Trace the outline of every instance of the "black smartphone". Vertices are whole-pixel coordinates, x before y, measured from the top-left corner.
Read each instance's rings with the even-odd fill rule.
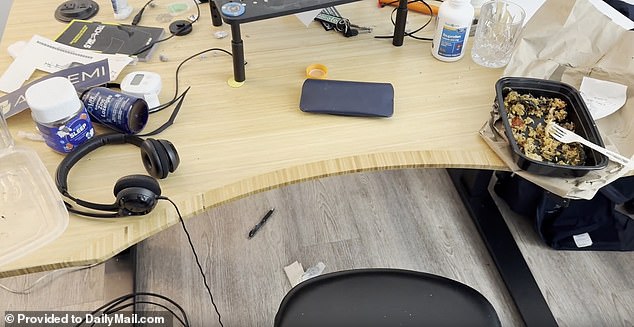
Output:
[[[394,93],[393,86],[389,83],[382,83],[313,79],[308,79],[303,83],[300,101],[300,109],[305,112],[352,116],[375,117],[391,117],[393,113]]]

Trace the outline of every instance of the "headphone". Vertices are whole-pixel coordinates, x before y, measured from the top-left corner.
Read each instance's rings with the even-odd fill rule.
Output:
[[[69,204],[65,202],[68,211],[81,215],[98,218],[111,218],[144,215],[149,213],[156,205],[161,196],[161,189],[157,179],[164,179],[170,172],[174,172],[180,163],[180,158],[173,144],[166,140],[149,138],[145,140],[133,135],[123,134],[106,134],[93,137],[71,152],[62,160],[57,168],[55,182],[60,193],[80,206],[98,211],[105,211],[111,213],[96,213],[76,210]],[[71,168],[82,158],[91,152],[101,147],[110,144],[133,144],[141,149],[141,158],[146,170],[151,176],[137,174],[122,177],[116,182],[113,190],[116,200],[113,204],[101,204],[82,200],[71,195],[68,191],[67,179]]]

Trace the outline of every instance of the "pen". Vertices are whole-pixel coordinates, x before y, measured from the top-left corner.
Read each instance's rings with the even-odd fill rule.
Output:
[[[260,221],[259,223],[258,223],[249,231],[248,236],[249,239],[253,237],[256,233],[264,224],[274,212],[275,208],[271,208],[264,216]]]

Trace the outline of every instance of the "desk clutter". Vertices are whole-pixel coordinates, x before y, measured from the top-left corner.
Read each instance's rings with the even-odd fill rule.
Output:
[[[612,251],[633,251],[634,245],[634,177],[629,176],[634,168],[632,134],[625,131],[634,123],[634,99],[630,91],[626,97],[630,101],[614,102],[609,98],[616,92],[606,89],[602,92],[601,109],[613,106],[607,115],[592,114],[588,107],[598,104],[587,98],[589,91],[584,91],[582,85],[590,76],[615,85],[623,93],[627,86],[634,86],[634,72],[631,59],[634,52],[634,33],[620,26],[598,11],[588,1],[547,1],[526,27],[521,41],[497,86],[498,97],[493,107],[492,116],[500,118],[505,127],[496,126],[494,118],[480,130],[480,135],[511,169],[512,173],[498,171],[494,191],[507,203],[511,210],[529,219],[541,240],[553,249],[565,250]],[[571,109],[560,123],[567,125],[566,134],[574,130],[595,147],[610,147],[604,155],[585,145],[577,144],[582,147],[582,161],[573,166],[550,162],[536,153],[518,147],[517,138],[529,138],[529,145],[548,146],[535,140],[540,131],[518,136],[518,131],[526,124],[534,126],[542,117],[519,118],[506,116],[508,110],[523,114],[532,110],[531,105],[542,102],[544,96],[558,98]],[[507,96],[514,87],[522,94],[531,94],[540,99],[522,99],[513,103],[514,108],[504,107],[511,104],[499,95]],[[553,12],[568,13],[567,19],[555,19]],[[562,137],[551,132],[554,143]],[[580,45],[574,49],[566,49],[569,43]],[[556,33],[546,41],[545,34]],[[556,111],[555,106],[549,105],[549,111]],[[603,44],[599,50],[593,44],[599,43]],[[543,126],[542,133],[549,134]]]
[[[87,49],[97,51],[108,54],[117,54],[135,55],[139,61],[147,61],[151,59],[151,55],[156,47],[155,41],[160,39],[164,36],[165,32],[164,28],[133,25],[106,23],[84,20],[72,20],[60,34],[56,37],[55,41],[64,44],[81,49]],[[149,44],[154,45],[150,48],[139,53],[139,51]]]
[[[508,83],[521,77],[544,80],[528,88],[537,96],[541,95],[546,85],[565,84],[568,95],[562,96],[584,119],[576,121],[577,132],[594,143],[629,158],[634,154],[632,134],[623,134],[634,121],[634,101],[632,95],[627,96],[628,100],[621,109],[601,119],[593,119],[585,106],[591,103],[578,99],[580,86],[585,76],[632,87],[634,83],[634,70],[623,67],[632,67],[631,57],[634,52],[634,34],[603,14],[587,1],[578,0],[565,2],[547,1],[526,25],[522,38],[514,52],[501,80]],[[600,154],[584,146],[587,163],[574,175],[569,168],[567,176],[560,175],[555,177],[544,170],[538,171],[524,160],[518,160],[514,145],[496,137],[495,126],[487,123],[480,131],[482,138],[513,171],[555,195],[570,199],[592,199],[601,188],[630,173],[634,166],[634,161],[625,164],[606,159]],[[568,14],[568,20],[555,19],[553,12],[563,12]],[[567,47],[571,42],[582,47],[573,49]],[[592,45],[599,42],[603,45],[600,50]],[[539,163],[542,168],[551,164]],[[582,38],[584,42],[578,42],[576,38]],[[553,38],[544,37],[554,33]],[[588,13],[581,16],[580,12]]]
[[[68,212],[92,218],[120,218],[149,215],[160,200],[169,201],[174,207],[190,244],[204,283],[221,325],[221,318],[177,205],[164,195],[159,182],[180,167],[180,156],[171,142],[165,139],[141,138],[158,134],[173,123],[190,88],[179,94],[177,68],[175,96],[163,105],[158,100],[161,89],[160,76],[144,70],[133,72],[124,77],[119,89],[109,88],[100,83],[79,88],[65,77],[49,75],[8,97],[14,99],[24,93],[35,124],[51,149],[65,155],[55,172],[55,186],[39,184],[49,180],[46,169],[37,157],[10,144],[0,149],[0,159],[10,162],[10,170],[0,170],[0,186],[3,213],[0,219],[33,233],[9,238],[0,233],[0,248],[0,266],[58,237],[68,225]],[[544,153],[536,154],[526,150],[532,143],[521,142],[514,130],[519,125],[531,125],[526,120],[519,123],[510,116],[505,99],[511,92],[555,99],[563,98],[569,109],[567,119],[557,121],[600,146],[611,146],[624,153],[634,154],[629,137],[617,134],[627,128],[618,122],[634,122],[632,98],[626,105],[628,112],[621,111],[605,118],[613,124],[595,124],[575,89],[579,76],[592,74],[633,86],[632,75],[613,73],[617,67],[625,66],[622,53],[631,55],[633,42],[624,45],[617,42],[628,38],[605,22],[614,37],[610,48],[593,62],[582,62],[576,58],[561,58],[553,65],[553,58],[533,58],[527,52],[536,42],[521,43],[498,86],[496,104],[501,121],[486,124],[479,134],[514,172],[530,180],[546,191],[534,196],[541,201],[551,200],[543,196],[549,192],[567,200],[594,198],[631,179],[622,179],[634,166],[616,162],[596,151],[579,147],[573,164],[560,162],[563,154],[573,147],[562,141],[551,163],[540,160],[549,157]],[[344,116],[394,118],[390,119],[337,118],[364,122],[394,122],[395,88],[391,83],[336,80],[329,80],[325,67],[312,66],[306,73],[311,77],[303,81],[297,111]],[[85,200],[73,191],[68,179],[71,169],[91,152],[113,144],[128,144],[139,148],[142,162],[149,175],[134,174],[120,177],[114,185],[112,203]],[[632,226],[621,216],[599,217],[564,235],[553,220],[561,218],[566,211],[559,202],[535,203],[541,211],[537,219],[539,235],[554,248],[571,249],[632,250],[634,245]],[[299,7],[284,1],[238,3],[224,0],[211,1],[209,8],[219,7],[225,21],[232,24],[232,53],[218,48],[205,50],[189,57],[181,63],[209,51],[221,51],[233,57],[234,81],[238,87],[245,81],[245,63],[239,24],[309,9],[319,9],[329,4],[343,4],[351,1],[300,1]],[[425,6],[418,9],[429,14],[439,16],[439,23],[431,49],[438,60],[448,62],[462,60],[475,12],[467,0],[446,0],[440,8]],[[321,24],[349,38],[372,28],[355,25],[333,8],[316,15]],[[109,63],[98,72],[108,72],[109,82],[116,80],[118,75],[132,60],[126,56],[114,67],[115,56],[94,56]],[[144,132],[151,114],[175,104],[175,109],[167,122],[152,132]],[[169,38],[153,41],[143,38],[147,44],[133,51],[111,51],[137,55],[150,52],[154,45],[182,32],[200,17],[196,16],[176,29]],[[248,234],[252,238],[274,212],[272,208]],[[524,196],[508,197],[511,191],[499,187],[505,198],[515,204],[524,202]],[[41,63],[45,54],[29,54],[28,60],[16,58],[17,63],[33,60]],[[79,35],[67,29],[66,39],[57,40],[70,45]],[[603,208],[611,214],[619,200],[608,196],[609,203]],[[115,133],[97,134],[93,124],[112,129]],[[79,29],[92,27],[95,34],[101,26],[95,22],[84,22]],[[572,17],[582,17],[589,9],[574,7]],[[38,221],[17,219],[11,215],[37,216]],[[536,17],[543,22],[549,11],[542,9]],[[543,48],[560,51],[555,42],[550,42]],[[4,81],[5,90],[14,90],[15,84]],[[67,52],[70,48],[54,45],[57,52]],[[35,37],[28,49],[40,43],[42,39]],[[113,1],[116,15],[121,13],[115,9],[125,1]],[[388,145],[367,150],[392,150]],[[25,224],[39,226],[37,230],[25,228]],[[606,44],[605,39],[601,39],[589,44]],[[465,9],[451,13],[450,6]],[[231,90],[239,101],[240,90]],[[406,146],[424,144],[412,140]],[[631,201],[630,193],[619,195]],[[301,115],[290,110],[281,114]],[[402,14],[404,8],[400,4],[396,10]],[[40,202],[41,206],[30,205],[31,201]],[[566,35],[561,35],[560,42],[565,43]],[[550,0],[545,7],[556,6]],[[198,181],[187,180],[186,186]],[[412,36],[412,31],[399,36]],[[534,31],[528,26],[528,36]],[[75,48],[73,54],[82,57]],[[271,172],[279,168],[272,164]],[[208,171],[198,171],[200,177]],[[578,217],[575,211],[570,221]],[[606,239],[618,235],[618,240]],[[534,102],[528,99],[523,106]],[[396,31],[390,38],[397,39]],[[94,42],[89,38],[84,44]]]

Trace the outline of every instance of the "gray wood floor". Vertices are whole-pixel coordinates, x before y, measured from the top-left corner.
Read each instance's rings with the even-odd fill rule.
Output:
[[[523,326],[486,250],[443,169],[413,169],[362,173],[332,177],[297,184],[261,193],[215,208],[186,222],[206,272],[225,326],[270,326],[282,298],[291,287],[282,268],[297,260],[306,268],[322,261],[326,266],[326,272],[363,267],[394,267],[428,272],[460,281],[481,292],[495,307],[504,326]],[[634,253],[553,251],[543,245],[533,231],[529,222],[508,212],[504,204],[500,203],[507,222],[527,260],[560,326],[634,326]],[[193,326],[219,326],[181,226],[175,226],[141,243],[138,247],[137,290],[155,292],[171,297],[186,309]],[[92,269],[60,275],[38,287],[30,295],[16,295],[0,290],[0,308],[39,310],[47,309],[90,310],[122,292],[130,285],[129,280],[121,280],[121,272],[99,266]],[[270,207],[276,208],[275,213],[253,239],[247,239],[247,233]],[[34,281],[39,275],[0,280],[2,284],[23,287]],[[112,283],[119,285],[114,288],[103,286]]]
[[[4,311],[92,311],[112,299],[131,292],[133,288],[133,278],[132,259],[130,253],[125,253],[104,263],[85,269],[72,268],[0,279],[0,315],[4,315]],[[1,325],[4,325],[4,320],[0,316]]]

